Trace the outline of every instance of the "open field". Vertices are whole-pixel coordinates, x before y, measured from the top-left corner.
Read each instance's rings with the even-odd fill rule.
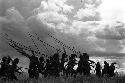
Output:
[[[16,81],[6,81],[0,80],[0,83],[125,83],[125,77],[123,76],[116,77],[108,78],[107,77],[99,78],[93,75],[94,76],[88,76],[90,77],[84,76],[78,76],[75,78],[71,77],[65,78],[67,77],[63,77],[53,78],[54,77],[44,78],[41,77],[37,80],[28,78],[28,76],[24,75],[23,77],[23,75],[17,78],[20,80]]]

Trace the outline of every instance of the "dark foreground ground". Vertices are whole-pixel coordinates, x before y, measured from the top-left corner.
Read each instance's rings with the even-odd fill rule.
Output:
[[[77,76],[76,78],[70,77],[67,78],[65,77],[51,78],[53,77],[49,78],[43,78],[41,77],[37,80],[33,79],[29,79],[28,76],[29,75],[24,74],[19,76],[18,77],[19,80],[17,81],[6,81],[0,80],[0,83],[125,83],[125,77],[123,76],[114,77],[110,78],[105,77],[101,78],[99,78],[93,75],[94,76],[85,77],[87,76]]]

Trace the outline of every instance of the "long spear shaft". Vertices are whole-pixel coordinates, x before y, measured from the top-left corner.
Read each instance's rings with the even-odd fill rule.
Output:
[[[6,34],[2,35],[2,37],[4,37],[7,41],[8,39],[9,43],[7,42],[9,45],[10,46],[16,50],[18,50],[16,51],[27,57],[30,57],[29,54],[28,54],[23,50],[26,50],[30,52],[33,50],[30,48],[30,46],[27,47],[9,38],[10,37]]]
[[[44,41],[43,41],[37,36],[37,38],[36,39],[40,41],[42,43],[46,44],[48,46],[57,50],[54,46],[52,46]],[[58,51],[64,53],[60,50],[58,50]],[[38,35],[36,33],[34,34]],[[33,35],[32,34],[32,36],[33,36]]]
[[[77,53],[76,49],[75,51],[74,49],[74,45],[72,49],[71,48],[71,47],[63,43],[63,42],[56,38],[51,35],[47,34],[52,38],[58,43],[61,43],[59,44],[65,47],[74,52]]]
[[[23,45],[16,41],[11,39],[12,38],[8,38],[10,37],[6,34],[4,34],[5,37],[4,38],[10,42],[14,44],[15,44],[22,49],[24,49],[30,51],[32,50],[30,46],[27,46]]]
[[[32,37],[32,36],[28,31],[28,34],[33,42],[33,43],[36,48],[38,53],[41,54],[41,53],[35,42]]]
[[[36,48],[38,49],[39,53],[41,52],[39,50],[33,39],[31,40],[33,41]],[[50,53],[46,46],[43,44],[43,45],[49,54],[50,54]],[[30,37],[33,38],[31,37],[35,38],[35,36],[33,36],[33,35],[29,33]]]
[[[43,44],[43,45],[48,53],[51,54],[49,50],[47,49],[46,45]],[[35,34],[37,37],[39,36],[35,33]]]

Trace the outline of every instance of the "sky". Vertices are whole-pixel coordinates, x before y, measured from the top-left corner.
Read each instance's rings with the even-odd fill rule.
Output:
[[[0,0],[0,33],[6,33],[13,39],[22,43],[25,45],[29,45],[33,46],[33,42],[32,42],[30,37],[26,34],[29,32],[34,33],[32,34],[37,33],[40,38],[56,48],[60,45],[55,42],[48,34],[49,34],[56,37],[67,45],[71,46],[72,47],[74,46],[76,50],[85,51],[96,51],[110,53],[125,53],[125,12],[124,8],[125,1],[123,0],[70,0],[19,0]],[[11,48],[10,48],[6,42],[8,42],[3,38],[1,36],[0,41],[0,50],[1,54],[7,53],[9,53],[15,50]],[[47,52],[40,42],[36,41],[37,44],[39,49],[45,51],[43,52]],[[53,49],[51,48],[47,47],[49,48],[47,49]],[[51,50],[48,52],[51,53]]]

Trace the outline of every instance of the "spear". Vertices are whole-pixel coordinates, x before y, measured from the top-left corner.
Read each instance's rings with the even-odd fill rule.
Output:
[[[31,49],[31,47],[29,45],[28,47],[24,45],[23,45],[18,42],[14,40],[11,39],[13,38],[9,38],[8,34],[4,33],[6,34],[3,35],[5,39],[9,41],[11,43],[12,43],[16,45],[22,49],[24,49],[30,51]]]
[[[37,36],[36,39],[40,41],[40,42],[45,44],[50,47],[57,50],[58,49],[53,46],[49,44],[44,41],[43,41]],[[58,51],[64,53],[60,50],[58,50]],[[38,35],[36,33],[34,34]]]
[[[34,34],[37,36],[34,37],[32,34],[33,37],[40,41],[42,44],[43,42],[44,47],[45,46],[47,51],[49,52],[49,51],[46,46],[46,45],[50,47],[57,50],[58,49],[53,46],[49,44],[44,41],[43,41],[38,37],[36,33]],[[61,52],[63,51],[59,50],[57,51]],[[44,45],[44,44],[45,44],[45,45]]]
[[[10,42],[9,41],[9,45],[16,50],[18,50],[16,51],[27,57],[30,57],[29,54],[28,54],[21,48],[15,44]]]
[[[43,45],[48,53],[51,54],[49,50],[47,49],[46,45],[43,44]],[[35,33],[35,34],[37,37],[39,36]],[[39,39],[40,39],[40,38],[39,37]]]
[[[32,35],[28,32],[29,37],[30,37],[33,42],[34,46],[36,47],[37,51],[38,54],[42,54],[41,53],[39,50],[39,49],[36,44],[32,37]]]
[[[73,53],[77,54],[81,54],[81,52],[76,50],[74,45],[72,48],[61,41],[53,36],[49,34],[48,35],[52,38],[58,43],[60,43],[60,45],[67,48],[72,51],[73,51]],[[84,51],[86,52],[85,49]]]
[[[9,38],[10,37],[6,34],[1,37],[6,36],[4,38],[10,42],[7,42],[9,45],[10,46],[16,50],[18,50],[16,51],[27,57],[30,57],[29,54],[28,54],[23,50],[27,50],[31,52],[33,50],[29,47],[31,46],[27,47],[25,46],[19,43],[18,43],[15,41]]]
[[[73,48],[72,48],[61,41],[53,36],[49,34],[48,35],[52,38],[58,43],[60,43],[61,46],[62,44],[62,46],[67,48],[75,53],[77,53],[74,49],[74,45],[73,47]]]
[[[43,44],[43,45],[49,54],[50,54],[50,53],[46,46]],[[31,37],[35,38],[35,35],[34,37],[31,33],[30,36]],[[37,49],[38,49],[38,48],[37,47]],[[40,51],[39,50],[39,52],[40,52]]]

